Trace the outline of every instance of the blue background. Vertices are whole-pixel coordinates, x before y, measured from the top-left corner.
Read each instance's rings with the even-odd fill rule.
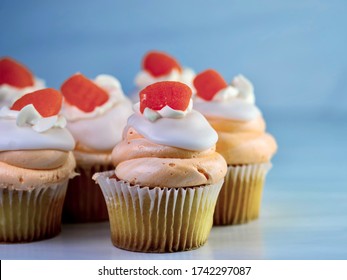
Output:
[[[109,73],[119,78],[125,91],[129,93],[134,88],[133,81],[135,74],[139,71],[141,58],[146,51],[153,49],[167,51],[177,58],[182,64],[201,71],[207,68],[216,68],[229,82],[237,73],[243,73],[255,83],[257,103],[270,118],[273,112],[276,116],[288,113],[312,115],[337,116],[346,115],[347,101],[345,77],[347,76],[347,31],[346,2],[334,0],[328,1],[254,1],[96,1],[53,1],[33,0],[29,1],[1,0],[0,9],[1,40],[0,54],[12,56],[27,65],[36,74],[46,80],[48,86],[58,88],[63,81],[75,72],[80,71],[91,78],[101,73]]]
[[[154,49],[165,51],[173,55],[184,65],[192,67],[198,72],[208,68],[216,68],[229,82],[238,72],[247,76],[254,82],[257,104],[264,113],[268,128],[278,141],[279,149],[273,160],[274,166],[267,179],[261,215],[258,221],[239,227],[213,228],[207,245],[196,251],[172,255],[171,258],[278,259],[347,259],[347,194],[346,190],[347,174],[347,82],[347,1],[330,0],[326,1],[273,1],[244,1],[86,1],[0,0],[0,20],[1,32],[0,55],[9,55],[24,63],[38,76],[46,80],[48,86],[58,88],[66,78],[78,71],[92,78],[101,73],[108,73],[117,76],[128,94],[134,87],[133,80],[140,67],[140,62],[145,52]],[[112,247],[109,241],[108,225],[104,224],[101,235],[98,227],[86,230],[77,225],[63,228],[62,235],[50,241],[15,248],[6,246],[0,250],[3,258],[99,258],[167,258],[167,255],[140,255],[118,250]]]

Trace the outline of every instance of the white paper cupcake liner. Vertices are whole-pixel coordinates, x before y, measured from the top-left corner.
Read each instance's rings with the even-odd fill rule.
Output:
[[[260,164],[254,164],[235,166],[228,166],[226,177],[218,198],[214,215],[214,225],[225,225],[242,224],[258,218],[260,210],[263,187],[266,175],[271,167],[271,163],[264,163]]]
[[[11,190],[4,188],[0,188],[0,242],[10,243],[15,242],[27,242],[49,238],[58,234],[61,230],[61,218],[63,203],[67,186],[67,179],[66,181],[53,184],[39,186],[31,190]]]
[[[70,223],[100,222],[108,220],[108,212],[102,192],[98,186],[92,178],[93,174],[97,172],[101,172],[115,168],[109,164],[102,165],[98,164],[99,165],[85,166],[77,166],[76,171],[79,175],[70,180],[69,182],[65,200],[63,210],[63,222]]]
[[[133,251],[150,252],[169,252],[189,250],[202,246],[206,241],[211,229],[213,221],[213,214],[217,198],[223,182],[223,180],[217,184],[198,187],[166,188],[154,187],[156,188],[141,187],[137,185],[133,186],[126,182],[109,177],[114,176],[114,171],[94,174],[93,179],[97,181],[103,192],[109,212],[111,232],[111,238],[114,245],[120,248]]]

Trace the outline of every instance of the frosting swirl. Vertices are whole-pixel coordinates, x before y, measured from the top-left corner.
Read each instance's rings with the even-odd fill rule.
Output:
[[[254,89],[253,85],[247,78],[242,75],[237,75],[239,76],[234,77],[231,83],[231,87],[232,87],[238,91],[238,97],[244,100],[249,103],[254,104],[255,104],[255,100]]]
[[[194,109],[206,116],[225,118],[232,120],[245,121],[249,121],[258,118],[262,116],[261,111],[253,104],[249,103],[244,100],[236,98],[225,101],[218,101],[214,100],[210,101],[205,101],[202,99],[197,97],[194,101]]]
[[[277,144],[273,137],[269,134],[265,133],[265,123],[262,117],[257,118],[249,121],[242,121],[210,117],[206,116],[212,127],[218,132],[218,141],[215,149],[223,156],[229,165],[246,164],[268,162],[277,150]]]
[[[123,141],[118,144],[114,149],[112,155],[113,162],[116,166],[115,173],[118,178],[127,181],[132,184],[138,184],[142,186],[157,187],[189,187],[216,183],[224,178],[226,171],[226,164],[222,156],[215,152],[214,146],[208,148],[204,150],[196,151],[154,143],[140,134],[133,128],[128,126],[125,130],[125,135]]]
[[[191,98],[188,106],[187,109],[183,111],[181,110],[176,110],[167,105],[162,108],[163,109],[157,110],[153,110],[147,107],[144,110],[143,116],[150,121],[153,122],[160,118],[172,118],[176,119],[178,118],[182,118],[186,116],[186,114],[191,112],[193,107],[193,101]],[[140,101],[133,106],[135,112],[140,112],[139,107],[140,109]]]
[[[101,106],[95,108],[95,110],[89,113],[84,112],[76,107],[65,102],[63,103],[62,114],[68,119],[67,127],[75,139],[77,144],[76,147],[89,152],[92,150],[97,151],[111,151],[116,144],[122,139],[122,131],[125,126],[128,116],[132,114],[132,106],[131,101],[124,95],[119,81],[115,78],[109,75],[100,75],[95,78],[94,83],[108,92],[109,100]]]
[[[75,167],[75,160],[72,152],[66,152],[66,158],[63,164],[55,168],[42,168],[32,169],[31,166],[18,166],[10,163],[14,161],[2,161],[3,158],[0,151],[0,157],[2,157],[0,160],[0,188],[16,189],[21,190],[29,190],[34,188],[37,186],[43,186],[48,185],[52,183],[63,181],[76,175],[73,171]],[[32,151],[32,153],[27,159],[31,156],[33,158],[42,154],[41,149],[36,151]],[[13,158],[19,154],[11,151],[5,156]],[[44,160],[41,165],[43,166],[47,158],[40,158]],[[25,155],[26,153],[29,151],[25,151]]]
[[[140,106],[135,106],[135,113],[129,117],[123,133],[123,139],[112,151],[112,161],[116,167],[115,174],[119,179],[124,180],[132,184],[151,187],[166,187],[171,188],[199,186],[217,183],[222,180],[226,173],[227,168],[226,163],[222,156],[214,151],[218,136],[207,121],[199,112],[192,110],[191,89],[186,85],[179,82],[165,81],[156,83],[145,88],[141,93]],[[146,108],[150,108],[160,117],[152,119],[146,115]],[[161,112],[167,107],[171,109],[167,111]]]
[[[53,169],[57,168],[61,166],[67,161],[68,157],[68,152],[55,150],[29,150],[25,151],[22,150],[18,151],[8,151],[0,152],[0,161],[17,167],[24,168],[28,168],[42,170],[46,170]]]
[[[19,189],[29,189],[36,186],[59,181],[64,180],[74,175],[73,170],[75,166],[75,161],[71,151],[74,147],[75,143],[71,134],[64,128],[65,124],[63,117],[55,115],[48,117],[42,117],[32,104],[28,104],[19,111],[9,109],[5,107],[0,111],[0,131],[7,131],[0,136],[0,187]]]
[[[260,111],[255,105],[254,89],[252,83],[242,75],[238,75],[232,80],[231,85],[225,87],[218,91],[213,97],[211,101],[207,101],[197,96],[194,101],[194,108],[203,114],[218,134],[218,141],[216,147],[217,152],[223,155],[226,161],[230,165],[247,164],[268,162],[277,150],[277,144],[273,137],[265,132],[266,125]],[[219,73],[210,71],[206,71],[201,74],[207,76],[211,74],[218,78]],[[203,77],[198,75],[197,77]]]
[[[217,143],[216,150],[224,157],[226,161],[229,165],[252,164],[269,162],[277,149],[277,145],[275,140],[271,135],[267,133],[251,132],[234,132],[234,133],[218,131],[219,140]]]
[[[54,150],[71,151],[74,147],[75,143],[71,135],[64,127],[64,125],[61,120],[56,116],[46,118],[41,117],[32,105],[28,105],[18,112],[4,108],[1,110],[0,119],[0,131],[7,131],[0,136],[0,151],[35,150],[47,149]],[[35,117],[30,117],[32,113]]]
[[[250,121],[262,116],[261,112],[255,105],[254,89],[252,83],[242,75],[238,75],[232,80],[231,85],[229,85],[215,93],[211,101],[207,101],[196,95],[194,102],[194,108],[205,116],[225,118],[232,120],[245,121]]]
[[[138,112],[130,116],[128,120],[128,126],[133,128],[146,138],[155,143],[158,144],[166,145],[188,150],[199,151],[205,150],[215,145],[218,138],[217,133],[215,132],[207,121],[199,112],[193,110],[186,114],[185,118],[162,118],[158,119],[154,122],[149,121]]]

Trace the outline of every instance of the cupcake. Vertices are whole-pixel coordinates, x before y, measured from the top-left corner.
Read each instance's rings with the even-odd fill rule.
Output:
[[[97,173],[93,176],[102,189],[107,205],[109,214],[111,231],[111,238],[114,245],[120,248],[133,251],[150,252],[169,252],[189,250],[200,247],[206,242],[212,226],[215,205],[226,171],[226,163],[222,156],[215,152],[215,144],[217,140],[217,134],[199,112],[192,110],[191,91],[189,87],[183,83],[167,81],[152,84],[140,92],[140,102],[134,106],[135,113],[129,117],[127,124],[124,130],[123,139],[113,150],[112,158],[115,169],[107,172]]]
[[[157,51],[150,51],[143,57],[142,64],[142,68],[140,72],[136,75],[135,80],[135,84],[137,89],[131,98],[137,103],[139,99],[139,91],[144,88],[151,84],[162,81],[178,81],[187,84],[193,91],[193,80],[195,76],[195,72],[190,68],[186,67],[182,67],[178,61],[173,57],[166,53]]]
[[[111,159],[112,150],[117,143],[121,141],[123,128],[125,127],[127,118],[132,114],[132,105],[129,99],[124,96],[120,83],[116,78],[108,75],[99,75],[94,80],[90,80],[81,74],[75,74],[64,82],[61,88],[64,98],[62,112],[67,120],[67,128],[72,134],[76,142],[76,146],[74,152],[77,166],[76,171],[79,175],[70,181],[68,188],[63,211],[63,222],[93,222],[104,221],[108,219],[107,208],[101,190],[92,179],[92,175],[96,172],[100,172],[108,170],[112,168]]]
[[[69,178],[74,176],[75,161],[72,153],[75,143],[72,136],[64,127],[66,123],[65,119],[58,115],[61,108],[62,100],[61,94],[53,89],[43,89],[25,95],[16,101],[11,108],[3,107],[0,111],[0,130],[7,132],[0,135],[0,242],[27,242],[49,238],[58,234],[61,229],[61,219],[63,203]]]
[[[14,60],[8,57],[4,57],[0,59],[0,106],[6,106],[10,107],[16,100],[25,94],[34,91],[41,89],[45,87],[44,81],[34,76],[25,66]]]
[[[194,107],[206,117],[218,134],[218,141],[216,147],[216,151],[223,155],[228,165],[228,169],[222,189],[217,202],[214,217],[214,225],[222,225],[241,224],[258,218],[259,214],[263,187],[266,175],[271,166],[271,159],[278,147],[273,137],[265,131],[265,123],[260,111],[255,105],[253,86],[250,81],[241,75],[234,78],[229,86],[220,74],[213,70],[209,69],[197,75],[194,80],[194,84],[197,93],[194,102]]]

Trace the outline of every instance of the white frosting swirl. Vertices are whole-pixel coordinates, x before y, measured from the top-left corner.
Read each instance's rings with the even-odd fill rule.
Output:
[[[95,150],[104,151],[111,150],[122,138],[122,131],[126,124],[127,118],[133,113],[132,108],[132,104],[128,98],[126,98],[122,90],[120,82],[115,78],[109,75],[100,75],[95,78],[94,82],[100,87],[104,89],[109,95],[109,100],[101,106],[96,107],[94,111],[88,113],[84,112],[76,107],[65,102],[63,104],[62,114],[68,119],[67,127],[74,137],[76,141],[83,145]]]
[[[231,86],[227,86],[227,87],[217,92],[214,96],[212,100],[219,102],[221,102],[226,101],[231,99],[236,98],[239,93],[239,92],[235,87]]]
[[[150,121],[153,122],[160,118],[181,118],[185,117],[187,113],[191,112],[193,107],[193,101],[191,98],[188,106],[187,109],[183,111],[181,110],[176,110],[167,105],[162,108],[162,109],[158,110],[154,110],[149,108],[145,108],[143,114],[144,117]],[[140,101],[133,106],[135,112],[140,112],[139,107],[140,109]]]
[[[240,75],[234,77],[231,83],[231,86],[238,90],[238,98],[240,98],[252,104],[255,104],[255,100],[254,89],[253,84],[244,76],[240,74]]]
[[[92,149],[102,151],[108,151],[114,148],[117,143],[121,141],[123,128],[126,126],[127,118],[133,113],[132,108],[132,104],[129,100],[125,99],[121,103],[117,104],[104,114],[96,117],[74,121],[68,121],[67,127],[74,137],[76,141]]]
[[[102,74],[104,75],[99,75],[94,79],[94,83],[104,90],[108,93],[109,97],[108,101],[101,105],[97,107],[91,112],[85,112],[81,110],[77,107],[66,102],[63,103],[62,109],[62,113],[68,121],[75,121],[83,119],[90,119],[105,114],[105,112],[109,110],[116,104],[122,101],[125,97],[123,92],[121,86],[120,82],[114,76],[108,75]]]
[[[11,107],[15,101],[24,95],[31,92],[45,88],[45,81],[36,77],[34,79],[34,85],[23,88],[19,88],[6,84],[0,85],[0,106],[6,106]]]
[[[27,126],[31,126],[34,131],[39,132],[43,132],[55,127],[62,128],[66,127],[66,121],[64,117],[58,115],[47,117],[42,117],[32,104],[28,104],[19,111],[11,110],[7,107],[1,108],[0,113],[0,117],[5,118],[16,119],[16,124],[20,127]]]
[[[231,99],[226,102],[214,101],[215,100],[210,101],[206,101],[202,99],[197,97],[194,101],[194,109],[206,116],[217,117],[225,118],[233,120],[246,121],[252,120],[262,115],[260,110],[254,105],[249,103],[244,100],[237,98]]]
[[[253,85],[248,79],[241,75],[238,75],[233,79],[232,84],[221,90],[215,95],[211,101],[207,101],[195,95],[194,104],[194,109],[200,112],[205,116],[218,117],[242,121],[247,121],[255,119],[262,115],[260,110],[254,105],[255,101]]]
[[[43,118],[32,105],[27,105],[20,111],[9,110],[8,108],[3,107],[0,112],[0,131],[4,131],[7,133],[2,133],[0,140],[0,151],[22,150],[51,149],[67,151],[73,150],[75,143],[73,138],[69,132],[64,127],[66,123],[63,117],[54,116],[46,118]]]
[[[143,117],[142,113],[136,112],[128,118],[128,126],[134,128],[139,133],[149,140],[155,143],[195,151],[202,151],[210,148],[214,146],[218,139],[218,135],[203,116],[198,112],[194,110],[186,114],[185,118],[161,118],[153,122],[150,121]]]

